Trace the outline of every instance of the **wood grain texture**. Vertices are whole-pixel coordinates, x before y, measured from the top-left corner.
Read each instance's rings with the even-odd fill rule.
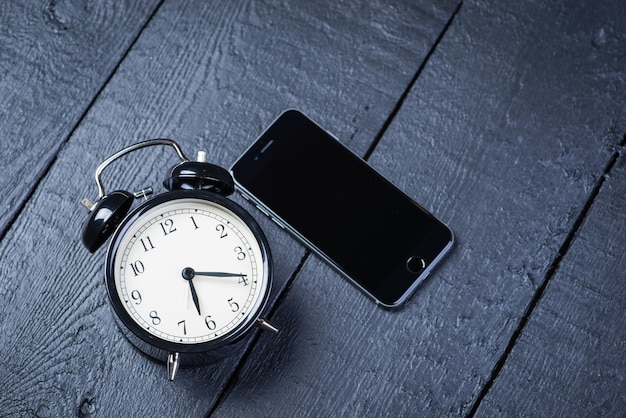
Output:
[[[433,6],[427,0],[410,5],[369,2],[332,5],[296,2],[277,5],[254,1],[234,2],[171,1],[163,3],[60,152],[33,195],[0,244],[0,317],[9,319],[0,322],[0,354],[5,361],[4,373],[0,377],[0,411],[6,416],[94,416],[204,416],[223,389],[244,352],[244,347],[217,365],[181,371],[174,384],[166,382],[164,366],[145,359],[126,342],[114,324],[102,280],[104,249],[90,256],[79,242],[81,226],[87,214],[78,204],[83,197],[96,198],[92,172],[105,157],[133,142],[153,137],[174,137],[191,156],[196,149],[205,149],[211,161],[228,167],[262,129],[283,109],[299,106],[325,125],[329,125],[356,150],[363,153],[412,78],[414,72],[443,27],[455,4],[450,1]],[[156,190],[176,159],[170,149],[141,150],[102,174],[107,192],[121,188],[135,190],[152,184]],[[275,291],[272,303],[300,261],[305,251],[278,228],[261,218],[276,259]],[[49,145],[36,142],[34,152],[40,152]],[[21,89],[32,80],[26,76],[18,83]]]
[[[609,173],[579,233],[549,284],[494,384],[477,411],[477,416],[503,415],[508,416],[622,416],[626,410],[626,292],[623,287],[626,274],[626,256],[623,249],[626,232],[626,156],[623,149],[621,158]]]
[[[133,2],[102,1],[96,2],[63,0],[59,1],[31,2],[5,1],[0,4],[0,115],[0,134],[2,138],[0,189],[2,200],[0,207],[0,237],[4,232],[49,166],[73,128],[83,115],[157,5],[157,0]]]
[[[451,225],[457,236],[457,248],[400,312],[379,310],[316,259],[309,260],[277,310],[274,318],[288,324],[278,340],[263,336],[236,377],[233,387],[215,412],[215,416],[249,415],[270,416],[452,416],[468,414],[516,329],[536,291],[626,131],[626,63],[622,48],[624,37],[622,5],[588,3],[569,6],[543,1],[503,4],[496,2],[465,2],[369,161],[405,191]],[[613,382],[623,381],[626,369],[611,368]],[[530,384],[526,396],[533,396]]]

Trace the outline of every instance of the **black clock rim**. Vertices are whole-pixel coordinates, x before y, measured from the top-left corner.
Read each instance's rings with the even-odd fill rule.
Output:
[[[158,195],[140,205],[124,218],[115,232],[108,249],[105,262],[105,282],[109,298],[114,312],[122,326],[132,334],[148,345],[168,352],[191,353],[202,353],[209,352],[223,346],[237,341],[251,328],[255,325],[255,320],[265,308],[271,290],[273,274],[273,267],[272,258],[268,241],[260,226],[252,216],[243,208],[235,202],[215,193],[201,190],[175,190]],[[161,204],[171,201],[186,198],[194,198],[219,204],[227,208],[240,218],[251,230],[258,242],[261,250],[264,275],[267,282],[267,289],[257,310],[249,314],[250,319],[243,326],[224,336],[211,341],[194,344],[184,344],[162,339],[148,332],[131,318],[118,295],[114,277],[114,260],[124,234],[136,220],[147,211]]]

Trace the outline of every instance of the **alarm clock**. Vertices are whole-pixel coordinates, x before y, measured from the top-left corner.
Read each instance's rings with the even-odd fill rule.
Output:
[[[94,173],[99,196],[95,203],[83,198],[82,205],[91,212],[82,229],[82,242],[92,254],[111,237],[105,261],[105,284],[116,321],[123,333],[134,346],[153,359],[166,363],[169,381],[174,380],[179,367],[205,364],[234,351],[236,344],[256,326],[276,333],[278,329],[261,316],[271,290],[272,260],[268,242],[259,225],[249,213],[227,197],[234,192],[234,183],[230,173],[221,167],[206,162],[206,154],[199,151],[197,161],[189,161],[176,142],[168,139],[154,139],[134,144],[115,153],[100,164]],[[131,152],[150,146],[167,146],[173,148],[179,160],[163,183],[167,191],[153,196],[152,187],[133,193],[121,189],[106,194],[101,179],[102,171],[113,162]],[[145,200],[131,211],[135,199]]]

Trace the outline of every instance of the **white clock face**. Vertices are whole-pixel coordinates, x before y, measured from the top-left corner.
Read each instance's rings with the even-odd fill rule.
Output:
[[[161,339],[181,344],[197,344],[220,339],[248,323],[264,301],[268,283],[264,270],[263,254],[254,233],[239,217],[225,207],[203,199],[183,198],[162,203],[142,213],[129,228],[120,242],[114,259],[113,272],[117,294],[123,307],[136,324],[149,333]]]

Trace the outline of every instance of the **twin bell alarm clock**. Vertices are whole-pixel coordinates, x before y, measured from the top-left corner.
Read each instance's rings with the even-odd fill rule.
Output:
[[[135,144],[119,151],[102,162],[94,172],[99,197],[94,203],[85,198],[82,203],[90,212],[82,230],[82,242],[92,254],[111,237],[105,261],[105,282],[113,312],[122,331],[132,344],[153,359],[166,363],[169,381],[174,379],[179,367],[205,364],[234,351],[234,345],[256,326],[274,332],[278,330],[261,316],[266,304],[271,287],[272,273],[272,260],[267,240],[257,222],[240,206],[226,197],[234,192],[234,182],[228,171],[205,161],[205,153],[199,151],[197,161],[188,160],[176,142],[166,139],[154,139]],[[154,146],[167,146],[174,150],[179,160],[163,183],[166,191],[155,196],[150,188],[133,193],[122,189],[105,193],[101,178],[104,169],[123,156],[140,149]],[[135,199],[146,200],[131,211]]]

